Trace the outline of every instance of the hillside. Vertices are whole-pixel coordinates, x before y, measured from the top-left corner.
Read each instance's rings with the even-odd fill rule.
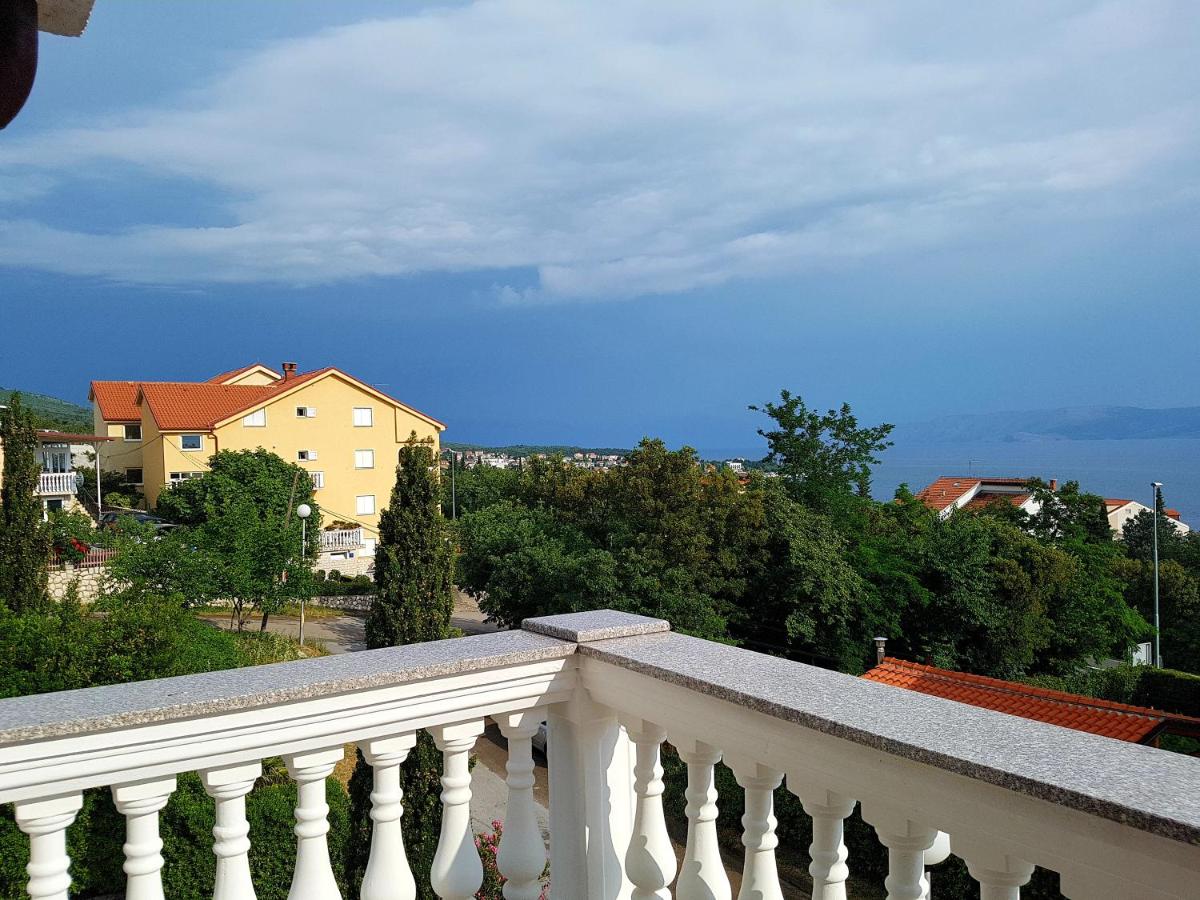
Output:
[[[91,410],[86,407],[50,396],[24,390],[20,390],[22,404],[33,412],[38,428],[59,430],[73,432],[90,433],[93,427]],[[7,405],[10,398],[19,389],[0,388],[0,405]]]
[[[1051,409],[951,416],[897,427],[894,437],[912,443],[989,442],[1008,442],[1062,440],[1113,440],[1179,438],[1200,438],[1200,407],[1156,409],[1112,406],[1088,406]]]
[[[471,443],[455,442],[442,442],[442,449],[464,451],[485,451],[517,457],[529,456],[540,453],[568,456],[578,452],[593,452],[603,455],[615,454],[623,456],[629,453],[629,449],[611,448],[594,448],[564,445],[523,445],[491,446]]]

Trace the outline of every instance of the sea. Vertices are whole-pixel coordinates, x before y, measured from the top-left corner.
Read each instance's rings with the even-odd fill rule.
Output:
[[[1162,439],[1084,440],[1047,440],[920,444],[900,442],[881,455],[881,463],[874,471],[872,492],[876,499],[889,500],[901,483],[907,483],[914,492],[941,476],[1039,477],[1047,481],[1055,478],[1061,483],[1076,479],[1084,490],[1111,498],[1132,499],[1150,505],[1153,495],[1150,482],[1162,481],[1166,505],[1180,510],[1183,521],[1200,526],[1200,439]],[[761,459],[765,451],[762,446],[737,448],[699,448],[702,459]]]

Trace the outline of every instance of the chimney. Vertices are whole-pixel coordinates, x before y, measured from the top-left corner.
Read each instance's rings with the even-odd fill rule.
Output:
[[[882,663],[886,655],[886,646],[887,638],[883,637],[875,637],[874,640],[876,652],[876,661],[877,665]]]
[[[281,366],[283,373],[283,377],[285,381],[295,377],[297,368],[297,363],[293,362],[283,362]]]
[[[1052,492],[1056,492],[1058,484],[1057,479],[1051,479],[1049,483],[1049,487]]]

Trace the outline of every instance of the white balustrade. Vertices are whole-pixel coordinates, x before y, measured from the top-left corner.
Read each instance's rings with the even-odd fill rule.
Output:
[[[851,813],[855,805],[854,800],[806,781],[800,776],[789,776],[788,783],[789,790],[799,797],[805,811],[812,819],[812,841],[809,849],[810,861],[809,872],[813,881],[812,900],[846,900],[846,881],[849,875],[848,852],[844,842],[844,821]]]
[[[30,860],[27,866],[29,877],[27,891],[33,900],[68,900],[71,879],[69,874],[70,862],[66,849],[66,829],[71,825],[82,805],[82,795],[77,792],[61,796],[32,801],[22,801],[15,804],[15,819],[20,830],[30,836]]]
[[[372,844],[361,896],[366,900],[414,900],[420,889],[405,859],[400,768],[421,729],[430,732],[442,753],[443,821],[429,886],[444,900],[471,900],[483,879],[470,822],[470,753],[489,716],[509,740],[508,803],[498,860],[508,900],[537,898],[547,855],[534,811],[532,739],[543,716],[549,722],[550,874],[555,896],[584,900],[668,899],[725,900],[731,893],[717,842],[714,768],[723,757],[746,795],[742,815],[744,858],[739,900],[780,900],[773,795],[784,777],[812,820],[813,897],[843,900],[849,871],[842,826],[857,801],[890,854],[886,890],[891,900],[917,900],[929,894],[925,869],[952,851],[964,859],[985,900],[1016,900],[1036,865],[1060,872],[1063,894],[1075,900],[1165,900],[1193,895],[1200,878],[1200,761],[1010,717],[667,632],[656,621],[604,612],[536,620],[525,629],[357,655],[300,661],[246,673],[220,672],[174,680],[96,688],[57,709],[53,695],[0,700],[0,803],[11,803],[30,847],[28,896],[66,900],[71,886],[65,829],[75,820],[84,790],[109,787],[125,821],[126,896],[134,900],[161,900],[163,864],[158,819],[180,773],[197,771],[214,805],[215,900],[254,900],[246,800],[267,757],[282,756],[298,788],[291,900],[335,900],[339,895],[328,851],[327,777],[353,741],[373,768]],[[669,733],[687,769],[687,842],[679,875],[664,816],[661,744]]]
[[[673,848],[667,831],[662,803],[664,787],[660,748],[667,732],[662,727],[644,719],[631,718],[622,720],[636,751],[634,770],[635,809],[632,835],[625,858],[626,872],[634,887],[632,897],[636,900],[670,900],[669,886],[674,879],[677,865]]]
[[[67,472],[41,473],[36,488],[36,493],[43,495],[72,495],[76,493],[77,487],[77,472]]]
[[[255,895],[249,863],[249,824],[246,817],[245,797],[251,790],[262,771],[261,763],[256,762],[206,770],[200,773],[202,782],[207,793],[215,801],[215,815],[213,852],[217,856],[213,900],[254,900]]]
[[[783,900],[777,869],[775,851],[779,843],[775,832],[777,821],[774,815],[774,792],[782,783],[783,773],[749,759],[726,755],[726,762],[733,771],[736,781],[745,792],[744,811],[742,818],[742,842],[744,849],[742,880],[738,900]]]
[[[177,788],[174,776],[116,785],[111,788],[116,808],[126,818],[126,839],[123,847],[126,858],[123,867],[127,877],[126,900],[163,900],[164,894],[161,879],[161,871],[164,861],[161,852],[163,846],[158,827],[158,812],[165,806],[170,795]]]
[[[363,545],[362,528],[353,528],[351,529],[341,529],[323,530],[320,534],[320,549],[325,552],[357,549]]]
[[[689,738],[681,738],[674,741],[681,760],[687,765],[686,810],[688,829],[684,855],[675,889],[679,897],[700,900],[730,900],[731,888],[721,856],[717,833],[718,795],[715,784],[715,765],[721,760],[721,751],[706,743]]]
[[[294,830],[297,840],[297,854],[289,900],[340,900],[340,895],[330,861],[327,838],[329,809],[326,799],[326,779],[344,757],[344,747],[338,746],[283,756],[288,772],[297,785],[296,824]]]
[[[497,862],[501,874],[507,879],[503,888],[503,896],[508,900],[537,900],[541,890],[540,879],[546,865],[546,853],[536,815],[533,792],[535,782],[532,740],[545,716],[545,709],[535,709],[497,716],[496,721],[508,744],[508,759],[506,767],[508,798]]]
[[[373,787],[370,795],[371,805],[372,833],[369,859],[360,890],[360,900],[414,900],[417,896],[417,887],[406,856],[402,834],[403,796],[400,784],[400,767],[416,743],[416,733],[365,741],[361,748],[364,758],[373,769]]]
[[[470,820],[471,778],[469,767],[469,752],[485,728],[481,719],[438,727],[431,730],[436,744],[443,754],[443,767],[441,800],[443,808],[440,836],[431,871],[431,886],[441,900],[471,900],[480,887],[483,877],[482,864],[475,844]]]

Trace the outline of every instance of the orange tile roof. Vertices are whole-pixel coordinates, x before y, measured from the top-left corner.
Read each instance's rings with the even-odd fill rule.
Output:
[[[1117,498],[1105,498],[1104,502],[1106,507],[1110,511],[1119,508],[1133,502],[1132,500]]]
[[[972,477],[951,477],[939,478],[916,494],[916,499],[920,500],[932,509],[940,511],[948,508],[964,495],[973,489],[981,483],[981,479]]]
[[[208,430],[218,423],[313,378],[325,373],[330,369],[320,369],[267,385],[231,385],[206,382],[148,382],[140,385],[139,401],[147,404],[159,429],[170,431],[193,429]]]
[[[100,441],[111,441],[115,438],[104,436],[62,432],[53,430],[39,430],[36,435],[39,442],[71,443],[94,443]]]
[[[970,510],[976,510],[985,508],[995,502],[1008,502],[1014,506],[1019,507],[1031,498],[1032,494],[1028,492],[1018,493],[992,492],[981,490],[962,508]]]
[[[110,422],[133,421],[140,421],[141,415],[136,402],[138,393],[139,382],[129,381],[91,381],[90,398],[95,400],[98,405],[103,419]]]
[[[1140,743],[1152,738],[1168,724],[1174,724],[1190,732],[1200,729],[1200,719],[1007,681],[934,667],[888,657],[877,666],[863,675],[865,679],[1008,714],[1121,740]]]
[[[266,369],[281,378],[279,373],[262,363],[252,363],[235,369],[220,373],[208,379],[207,382],[220,384],[230,379],[245,373],[255,368],[261,367]]]

